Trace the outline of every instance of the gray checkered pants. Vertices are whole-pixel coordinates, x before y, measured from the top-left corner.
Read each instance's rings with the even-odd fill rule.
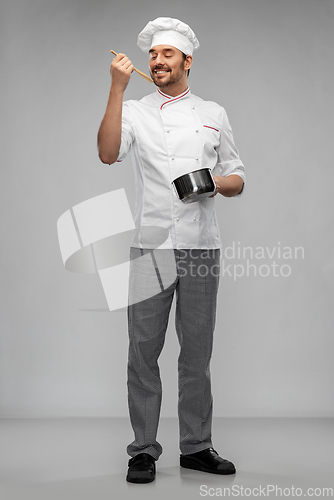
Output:
[[[212,400],[210,377],[210,362],[212,351],[220,268],[220,249],[158,250],[141,249],[132,247],[130,251],[130,275],[128,316],[129,338],[128,377],[128,400],[130,419],[135,438],[133,442],[127,446],[127,453],[132,456],[145,452],[158,459],[162,452],[162,445],[156,440],[162,399],[162,389],[158,363],[158,359],[163,347],[173,297],[176,290],[176,306],[175,325],[180,347],[178,362],[178,371],[179,393],[178,406],[180,449],[182,454],[189,454],[211,447]]]

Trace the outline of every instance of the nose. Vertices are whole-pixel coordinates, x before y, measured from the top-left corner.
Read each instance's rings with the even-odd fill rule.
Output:
[[[162,65],[163,63],[163,56],[162,54],[158,54],[155,61],[156,65]]]

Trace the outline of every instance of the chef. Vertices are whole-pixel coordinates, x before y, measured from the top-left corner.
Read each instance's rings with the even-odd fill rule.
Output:
[[[164,342],[174,291],[176,295],[175,325],[180,347],[178,362],[179,388],[178,408],[180,443],[180,463],[182,467],[218,474],[234,474],[236,470],[232,462],[220,457],[213,447],[211,431],[212,417],[212,399],[210,379],[210,369],[219,277],[221,242],[215,208],[216,194],[234,198],[242,194],[245,181],[244,166],[239,157],[225,109],[216,103],[203,100],[193,94],[188,86],[188,78],[193,59],[193,52],[200,47],[197,37],[188,25],[177,19],[161,17],[148,23],[138,36],[138,46],[149,55],[149,69],[157,91],[139,100],[124,101],[124,93],[134,67],[125,54],[118,54],[111,63],[111,85],[108,103],[98,134],[98,149],[101,162],[108,164],[120,162],[131,152],[136,187],[135,232],[130,251],[130,293],[150,283],[152,272],[147,260],[138,258],[151,253],[158,243],[148,228],[161,228],[167,236],[154,252],[156,271],[161,276],[175,272],[173,283],[145,300],[132,301],[128,308],[129,337],[128,390],[129,413],[135,440],[127,446],[127,452],[131,457],[128,466],[127,478],[129,482],[143,483],[153,481],[156,473],[155,464],[163,450],[157,439],[162,393],[158,361]],[[180,201],[171,182],[181,175],[202,168],[210,168],[215,184],[215,190],[211,197],[187,205]],[[172,253],[174,266],[169,265]]]

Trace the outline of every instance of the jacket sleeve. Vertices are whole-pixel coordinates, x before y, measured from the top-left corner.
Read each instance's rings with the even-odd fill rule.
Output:
[[[117,161],[122,161],[126,157],[130,150],[133,142],[135,138],[130,106],[129,102],[123,102],[122,113],[122,126],[121,139],[121,143],[118,156]]]
[[[246,179],[245,176],[245,168],[239,156],[239,153],[234,142],[232,130],[225,110],[223,107],[222,124],[221,129],[220,144],[218,150],[218,161],[215,170],[215,175],[223,176],[236,175],[240,176],[243,179],[245,188]],[[240,196],[245,192],[243,188],[240,194],[235,196]]]

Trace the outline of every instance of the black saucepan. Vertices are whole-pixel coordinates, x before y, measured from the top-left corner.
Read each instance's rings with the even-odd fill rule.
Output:
[[[215,184],[211,172],[209,168],[204,168],[183,175],[175,179],[172,183],[180,200],[185,203],[191,203],[210,196],[215,192]]]

